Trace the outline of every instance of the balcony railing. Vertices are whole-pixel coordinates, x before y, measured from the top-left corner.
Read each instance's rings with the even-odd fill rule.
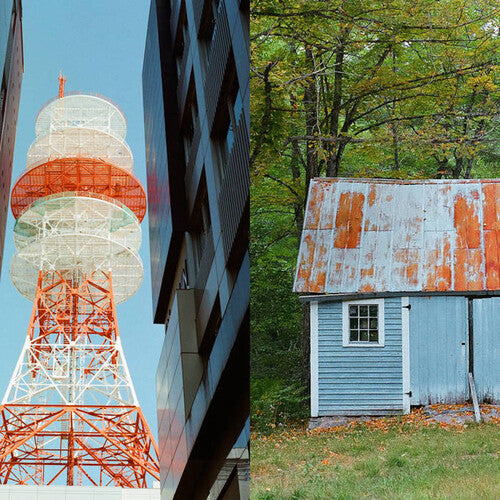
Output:
[[[211,266],[214,256],[214,246],[212,232],[211,227],[205,236],[204,240],[205,239],[202,250],[201,257],[198,268],[195,281],[195,290],[203,290],[207,281]]]
[[[191,72],[192,71],[186,71],[190,50],[190,46],[191,40],[188,32],[186,30],[184,41],[184,49],[181,61],[179,68],[178,79],[177,95],[179,104],[179,109],[184,111],[184,108],[188,90]]]
[[[189,152],[189,156],[186,160],[185,184],[188,191],[190,187],[196,160],[198,149],[200,143],[201,135],[201,129],[200,124],[198,119],[195,125],[193,136]]]
[[[200,0],[192,2],[194,12],[195,28],[197,34],[198,36],[199,31],[200,23],[203,16],[205,10],[210,3],[210,0]]]
[[[220,95],[220,90],[222,85],[227,64],[230,47],[231,43],[229,26],[225,4],[224,0],[221,0],[209,56],[208,72],[205,85],[205,98],[207,105],[207,116],[208,128],[211,131],[217,108]]]
[[[241,220],[249,197],[249,135],[246,124],[244,111],[242,112],[239,121],[235,134],[235,140],[229,156],[227,164],[224,171],[224,175],[218,201],[219,207],[222,232],[222,239],[226,258],[229,258],[238,229]]]

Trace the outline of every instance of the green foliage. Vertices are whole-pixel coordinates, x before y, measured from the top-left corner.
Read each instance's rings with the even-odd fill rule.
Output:
[[[251,370],[260,377],[271,378],[279,378],[286,374],[289,381],[297,381],[300,377],[300,362],[301,352],[300,348],[301,310],[297,296],[291,292],[293,284],[293,276],[296,248],[295,238],[284,236],[280,244],[266,247],[266,243],[273,238],[273,233],[284,230],[277,227],[280,223],[278,214],[273,214],[276,224],[264,225],[265,219],[253,219],[251,230],[251,251],[252,255],[251,278],[251,329],[252,333],[251,352]]]
[[[251,385],[251,418],[253,430],[262,434],[267,434],[275,431],[281,427],[294,423],[307,417],[308,413],[307,395],[305,395],[303,387],[299,383],[294,383],[287,385],[282,381],[277,379],[253,379]]]
[[[274,160],[284,166],[290,158],[298,163],[284,168],[288,175],[279,178],[292,188],[299,175],[291,171],[302,163],[305,171],[299,174],[303,181],[311,177],[345,175],[362,163],[367,167],[385,168],[387,177],[395,170],[405,169],[410,175],[424,171],[433,176],[471,177],[476,162],[485,162],[498,138],[498,5],[487,0],[445,0],[438,2],[419,0],[410,4],[401,0],[362,2],[280,0],[254,0],[252,7],[252,161],[256,179],[274,170]]]

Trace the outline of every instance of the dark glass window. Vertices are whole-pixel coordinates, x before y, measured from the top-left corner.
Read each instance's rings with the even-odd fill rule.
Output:
[[[196,92],[195,87],[193,73],[191,73],[190,82],[186,102],[182,126],[182,130],[184,145],[186,163],[188,162],[190,157],[193,139],[195,130],[199,127],[199,116]]]
[[[203,4],[199,29],[198,35],[203,74],[205,78],[209,64],[210,52],[211,43],[213,39],[220,1],[218,0],[205,0]]]
[[[349,307],[349,338],[350,342],[368,342],[379,343],[379,306],[376,304],[372,305],[350,304]]]
[[[226,166],[234,143],[236,130],[243,108],[241,93],[239,89],[234,58],[232,51],[230,51],[225,75],[221,91],[221,95],[226,96],[219,105],[215,117],[212,133],[212,138],[214,143],[216,155],[216,176],[220,187],[224,177]]]
[[[211,222],[208,196],[204,179],[203,177],[200,187],[200,194],[193,213],[193,218],[191,235],[193,244],[193,250],[195,266],[195,272],[197,273],[205,250],[208,244],[208,240],[211,236]]]
[[[178,75],[180,76],[185,57],[188,55],[185,49],[189,44],[189,35],[187,21],[187,17],[185,3],[186,2],[182,2],[179,13],[179,18],[177,30],[174,42],[174,53],[176,62],[177,70]]]

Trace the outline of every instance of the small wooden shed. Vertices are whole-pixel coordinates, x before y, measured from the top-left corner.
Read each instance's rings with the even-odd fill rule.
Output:
[[[499,403],[500,394],[500,180],[433,180],[411,181],[362,179],[319,179],[311,181],[294,285],[294,290],[310,303],[311,347],[311,416],[381,414],[409,412],[411,405],[463,402],[469,398],[468,373],[473,373],[479,401]]]

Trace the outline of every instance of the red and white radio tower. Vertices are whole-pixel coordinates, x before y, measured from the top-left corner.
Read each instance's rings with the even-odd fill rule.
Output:
[[[130,298],[140,286],[144,269],[138,254],[141,241],[140,223],[146,212],[146,196],[143,188],[132,172],[132,154],[125,140],[126,120],[119,108],[103,96],[75,93],[64,95],[64,78],[60,76],[59,96],[45,105],[36,118],[36,139],[28,151],[27,168],[13,187],[11,205],[15,219],[14,238],[17,251],[11,263],[10,276],[17,290],[34,303],[26,341],[0,408],[0,483],[49,485],[60,482],[70,485],[114,486],[144,488],[152,478],[159,479],[158,449],[138,403],[118,333],[115,305]]]

